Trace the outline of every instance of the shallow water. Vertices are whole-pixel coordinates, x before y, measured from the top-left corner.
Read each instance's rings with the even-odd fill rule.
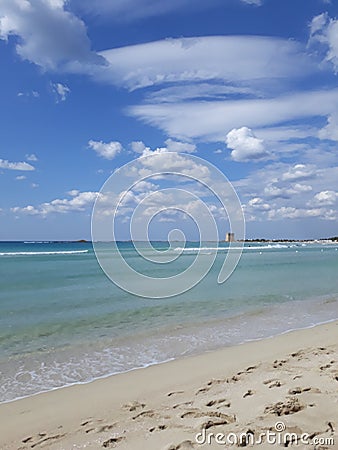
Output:
[[[218,252],[214,266],[204,280],[186,293],[167,299],[141,299],[119,289],[103,273],[96,260],[90,243],[0,243],[0,268],[1,280],[0,303],[0,401],[5,401],[47,390],[153,364],[185,355],[194,354],[224,346],[274,335],[293,329],[305,327],[336,319],[338,315],[338,251],[336,245],[247,245],[237,269],[225,284],[217,284],[217,276],[226,254],[227,248]],[[119,247],[130,263],[137,269],[155,276],[166,276],[178,273],[190,264],[196,254],[197,243],[189,243],[183,253],[169,269],[166,265],[149,265],[135,253],[130,243],[122,243]],[[204,244],[204,253],[213,252],[214,244]],[[157,248],[167,248],[164,243],[154,243]]]

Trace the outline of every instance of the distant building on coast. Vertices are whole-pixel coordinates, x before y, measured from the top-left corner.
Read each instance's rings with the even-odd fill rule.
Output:
[[[228,232],[227,234],[226,232],[225,242],[234,242],[235,240],[235,235],[234,233]]]

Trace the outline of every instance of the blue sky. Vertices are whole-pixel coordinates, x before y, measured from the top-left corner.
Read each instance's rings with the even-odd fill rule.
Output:
[[[0,240],[90,239],[90,219],[93,203],[102,185],[115,169],[141,155],[171,151],[187,152],[206,159],[220,169],[234,185],[244,209],[248,237],[289,238],[316,238],[337,235],[338,173],[338,4],[325,0],[175,0],[168,2],[149,0],[0,0],[0,61],[1,127],[0,156]],[[178,227],[182,218],[178,215],[153,226],[152,238],[164,239],[171,223]],[[117,233],[119,238],[125,239],[129,207]],[[143,185],[142,196],[152,192],[158,185],[152,183]]]

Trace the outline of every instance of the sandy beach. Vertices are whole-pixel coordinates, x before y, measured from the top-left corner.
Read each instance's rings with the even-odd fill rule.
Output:
[[[0,449],[48,448],[61,450],[113,448],[124,449],[175,449],[236,447],[245,445],[270,449],[276,439],[279,446],[291,446],[290,440],[298,439],[298,448],[338,448],[338,321],[310,328],[291,332],[272,338],[248,343],[113,376],[90,383],[68,387],[0,405]]]

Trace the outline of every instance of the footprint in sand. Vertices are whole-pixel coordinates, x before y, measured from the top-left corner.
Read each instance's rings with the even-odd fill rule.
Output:
[[[166,395],[169,397],[175,395],[182,394],[185,392],[183,391],[172,391],[174,392],[170,392]]]
[[[230,421],[228,419],[210,420],[207,421],[202,423],[200,427],[202,430],[206,430],[210,428],[225,425],[235,422],[235,418],[232,417]]]
[[[175,409],[179,408],[183,406],[191,406],[193,405],[193,401],[189,401],[187,402],[180,403],[173,405],[173,407],[171,408]]]
[[[243,398],[245,398],[249,396],[252,396],[254,393],[255,392],[249,389],[243,396]]]
[[[107,431],[111,429],[115,426],[115,424],[103,425],[102,426],[103,419],[93,419],[91,418],[86,420],[81,423],[81,427],[88,427],[85,429],[85,433],[89,434],[90,433]]]
[[[282,360],[275,360],[273,363],[273,368],[277,368],[281,367],[289,361],[284,359]]]
[[[232,376],[231,378],[227,378],[226,381],[226,383],[234,383],[242,380],[241,379],[238,375],[237,375]]]
[[[89,425],[93,425],[99,423],[103,421],[103,419],[95,419],[89,418],[87,419],[81,423],[81,427],[83,427]]]
[[[211,400],[205,405],[208,407],[210,407],[218,405],[218,408],[223,407],[230,407],[231,405],[229,401],[226,400],[228,399],[223,398]]]
[[[120,437],[114,437],[107,440],[103,442],[102,447],[107,448],[112,448],[114,447],[120,442],[124,439],[126,438],[122,436],[118,436]]]
[[[301,404],[297,398],[293,397],[290,398],[283,402],[279,402],[275,404],[267,406],[264,411],[266,413],[272,413],[278,416],[294,414],[304,409],[305,405]]]
[[[166,447],[165,450],[187,450],[195,448],[195,446],[193,442],[189,440],[186,440],[177,445],[174,445],[172,444]]]
[[[294,380],[302,378],[302,375],[297,375],[293,377],[293,381]]]
[[[252,372],[260,366],[257,365],[255,366],[250,366],[246,369],[243,371],[238,372],[237,375],[248,374],[252,373]]]
[[[288,393],[292,395],[301,394],[304,392],[319,393],[321,393],[321,390],[317,388],[309,387],[302,388],[300,387],[296,387],[289,390]]]
[[[158,427],[153,427],[148,430],[151,434],[152,433],[157,430],[160,431],[162,431],[168,428],[167,425],[162,424],[160,425],[156,426]]]
[[[264,381],[263,380],[263,384],[268,385],[269,388],[280,387],[282,386],[282,383],[277,379],[269,379]]]
[[[186,412],[180,416],[182,419],[187,418],[194,418],[209,417],[213,417],[220,418],[225,420],[229,420],[229,423],[234,421],[232,416],[227,415],[220,412],[214,411],[203,411],[199,410],[195,409],[197,410],[193,410]]]
[[[114,428],[117,424],[115,423],[111,424],[107,424],[96,428],[90,428],[85,430],[85,431],[87,434],[92,433],[101,433],[109,431]]]
[[[145,410],[147,411],[143,411],[136,415],[137,416],[132,417],[133,420],[135,420],[139,418],[152,418],[157,417],[155,418],[160,418],[160,416],[156,411],[150,410]]]
[[[122,408],[127,410],[131,412],[139,410],[145,408],[146,404],[138,402],[139,401],[135,401],[122,405]]]
[[[217,385],[222,384],[228,380],[217,379],[213,379],[209,381],[206,386],[199,389],[198,390],[195,394],[196,395],[210,391],[213,387]]]
[[[22,443],[27,444],[29,444],[30,448],[33,448],[43,446],[52,441],[57,441],[62,438],[67,434],[63,434],[47,435],[47,433],[40,432],[36,437],[30,436],[22,440]]]

